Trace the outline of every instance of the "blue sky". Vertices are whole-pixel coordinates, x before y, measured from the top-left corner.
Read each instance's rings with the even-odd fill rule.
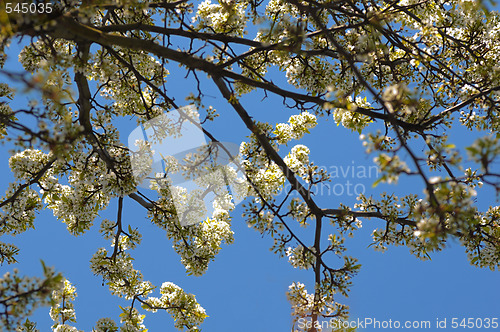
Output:
[[[131,253],[135,259],[134,266],[142,271],[145,279],[159,286],[163,281],[172,281],[197,297],[209,316],[201,328],[207,332],[242,331],[289,331],[291,326],[290,308],[285,295],[288,286],[294,281],[304,282],[312,290],[313,273],[294,270],[287,262],[269,251],[272,240],[247,227],[241,215],[241,205],[234,210],[232,227],[235,233],[235,244],[226,245],[203,277],[187,276],[166,235],[147,220],[145,210],[127,197],[124,207],[124,222],[138,228],[143,233],[143,244]],[[465,253],[457,241],[450,241],[448,249],[432,255],[432,261],[419,261],[405,247],[390,247],[384,254],[369,248],[371,231],[376,227],[385,227],[382,222],[374,219],[364,221],[362,229],[348,242],[349,254],[359,259],[363,269],[355,278],[349,299],[338,298],[340,302],[351,305],[351,319],[373,318],[382,321],[429,321],[435,326],[436,319],[447,319],[449,328],[452,318],[500,318],[498,303],[500,292],[498,273],[470,266]],[[47,209],[39,214],[35,224],[37,230],[30,230],[12,239],[1,239],[6,242],[12,242],[20,247],[19,264],[1,267],[2,274],[16,266],[23,274],[41,275],[40,259],[62,272],[77,288],[78,296],[75,305],[79,330],[89,331],[98,318],[108,317],[118,320],[119,311],[118,304],[124,306],[130,304],[110,295],[106,286],[101,286],[101,280],[93,276],[89,268],[89,260],[98,247],[109,247],[109,242],[102,239],[97,230],[102,218],[116,218],[116,200],[95,222],[91,230],[79,237],[73,237],[66,230],[65,225],[55,219]],[[366,155],[357,134],[337,125],[332,119],[321,118],[316,128],[300,142],[311,148],[311,159],[330,170],[352,166],[371,167],[373,156]],[[222,115],[207,127],[219,140],[240,143],[248,132],[210,80],[203,80],[202,85],[206,96],[205,104],[211,103]],[[255,119],[272,123],[287,120],[292,113],[284,107],[280,98],[270,97],[263,100],[264,94],[256,91],[240,101]],[[332,185],[350,183],[362,186],[375,194],[384,190],[422,195],[423,183],[417,179],[401,179],[399,185],[370,187],[375,178],[362,179],[348,175],[333,180]],[[185,73],[172,65],[168,87],[180,105],[184,106],[183,100],[188,91],[195,90],[192,78],[184,79]],[[172,320],[167,313],[148,314],[145,323],[150,331],[175,331]],[[345,194],[340,196],[331,193],[317,196],[320,207],[337,208],[340,202],[353,206],[356,197]],[[6,189],[10,177],[8,167],[8,146],[2,146],[0,153],[1,190]],[[41,331],[48,331],[52,322],[48,315],[48,308],[41,308],[33,317]],[[460,146],[471,143],[475,135],[459,130],[454,130],[448,133],[454,143]],[[478,191],[479,207],[484,210],[490,204],[496,205],[493,193],[488,189]],[[135,128],[135,120],[127,118],[119,121],[122,141],[126,143],[128,134]],[[26,99],[20,92],[14,105],[22,106]],[[277,76],[273,81],[283,83]]]

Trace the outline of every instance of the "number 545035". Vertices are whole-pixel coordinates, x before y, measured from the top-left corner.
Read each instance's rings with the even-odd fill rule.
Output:
[[[51,13],[53,9],[52,7],[52,3],[6,3],[5,8],[7,13],[13,13],[34,14]]]
[[[451,327],[454,328],[473,328],[477,329],[484,328],[495,328],[495,329],[499,327],[498,318],[462,318],[464,319],[456,318],[452,318]]]

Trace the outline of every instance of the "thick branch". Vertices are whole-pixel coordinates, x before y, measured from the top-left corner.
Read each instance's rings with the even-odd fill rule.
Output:
[[[132,193],[128,195],[128,196],[137,202],[148,210],[153,208],[155,204],[148,202],[141,197],[137,194],[136,193]]]
[[[322,212],[328,217],[338,216],[342,216],[347,215],[359,218],[369,218],[373,217],[381,219],[387,221],[399,223],[399,224],[414,227],[416,227],[417,222],[406,218],[397,217],[399,218],[393,218],[389,216],[383,214],[379,212],[371,211],[373,212],[361,211],[351,211],[340,209],[323,209]]]

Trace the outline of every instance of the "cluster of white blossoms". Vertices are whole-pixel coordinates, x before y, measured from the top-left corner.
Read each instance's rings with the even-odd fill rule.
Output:
[[[74,164],[68,177],[68,184],[60,184],[56,176],[63,174],[63,162],[55,159],[52,153],[47,154],[39,150],[27,149],[12,156],[9,160],[9,165],[17,179],[26,181],[40,174],[38,181],[43,200],[47,207],[51,209],[56,217],[66,223],[70,231],[74,234],[80,234],[86,231],[91,226],[99,211],[106,207],[111,197],[124,196],[136,190],[136,182],[131,169],[130,160],[126,149],[118,146],[108,150],[110,157],[119,162],[113,171],[108,172],[104,161],[93,154],[75,153],[73,157]],[[16,201],[4,207],[4,213],[15,207],[18,212],[11,214],[15,219],[26,221],[25,225],[30,225],[33,218],[35,210],[41,208],[41,200],[34,189],[27,187],[21,193]],[[21,185],[12,184],[6,196],[11,196]]]
[[[142,273],[132,266],[133,258],[125,251],[135,248],[141,241],[141,233],[129,227],[125,235],[120,235],[117,243],[115,233],[117,224],[112,221],[106,219],[102,222],[100,231],[106,239],[111,239],[114,252],[109,257],[106,248],[100,248],[91,259],[91,268],[95,275],[101,275],[112,293],[130,300],[137,296],[146,297],[142,302],[142,309],[149,311],[165,310],[171,314],[175,321],[175,326],[181,330],[185,328],[196,330],[198,325],[202,323],[206,315],[204,310],[195,300],[194,296],[185,292],[177,286],[167,282],[160,287],[161,298],[148,297],[155,287],[148,281],[144,281]],[[122,310],[120,332],[143,332],[147,331],[143,323],[144,315],[140,314],[136,308],[127,307]],[[95,332],[105,332],[107,327],[116,329],[115,323],[109,319],[103,319],[98,321]],[[208,244],[210,246],[213,242]]]
[[[486,212],[480,216],[479,221],[480,228],[473,229],[461,239],[462,244],[465,246],[467,254],[471,264],[481,267],[488,267],[492,270],[498,269],[500,266],[500,248],[494,240],[500,238],[500,206],[491,207]]]
[[[16,234],[26,231],[29,227],[33,227],[36,212],[42,208],[42,202],[40,196],[35,189],[28,186],[24,188],[26,182],[39,175],[39,183],[50,185],[56,179],[47,172],[43,174],[44,167],[50,166],[52,157],[48,154],[43,153],[42,151],[31,149],[27,149],[12,156],[9,160],[9,165],[15,177],[17,182],[10,183],[5,195],[2,199],[2,202],[12,197],[18,192],[16,199],[9,203],[3,206],[0,212],[0,217],[5,220],[8,227],[2,227],[2,232]]]
[[[314,219],[314,215],[312,214],[311,213],[306,203],[300,199],[296,197],[290,201],[289,211],[291,212],[291,216],[303,227],[307,227],[308,226],[307,222],[307,218]]]
[[[295,145],[292,149],[288,155],[284,159],[284,161],[291,170],[296,174],[302,178],[307,182],[309,182],[309,178],[307,172],[309,164],[309,156],[310,152],[309,148],[304,145]]]
[[[467,150],[467,154],[475,161],[480,164],[481,169],[485,172],[497,162],[500,155],[500,137],[492,135],[477,138],[473,144],[466,148]]]
[[[123,70],[120,63],[117,59],[112,60],[108,57],[103,56],[103,52],[100,50],[94,54],[91,62],[92,66],[87,74],[88,79],[92,79],[102,82],[106,80],[107,84],[101,88],[99,92],[102,98],[114,101],[111,107],[99,113],[106,118],[105,122],[110,123],[113,117],[133,114],[137,116],[137,122],[141,123],[161,114],[163,110],[155,105],[157,94],[147,85],[142,86],[131,73]],[[155,83],[158,83],[170,73],[156,58],[144,52],[138,51],[129,55],[132,62],[141,75]],[[147,111],[149,117],[139,115],[146,114]]]
[[[291,304],[293,317],[303,317],[309,315],[312,311],[314,304],[314,294],[308,294],[307,290],[304,284],[299,282],[293,282],[289,287],[289,289],[286,295],[288,300]]]
[[[159,309],[163,308],[173,316],[175,322],[174,326],[181,330],[185,327],[189,329],[189,331],[198,331],[198,325],[200,325],[207,316],[203,307],[200,306],[197,302],[194,295],[186,293],[182,288],[170,282],[166,282],[161,285],[160,291],[161,297],[150,297],[146,299],[143,308],[149,311],[155,312]]]
[[[221,247],[222,242],[229,244],[233,242],[233,233],[230,228],[230,219],[229,212],[234,208],[233,197],[222,189],[225,185],[223,176],[216,171],[196,179],[197,184],[203,185],[206,190],[196,189],[189,191],[185,188],[180,186],[172,186],[156,185],[152,186],[161,196],[156,205],[156,209],[148,212],[154,223],[167,230],[167,237],[173,241],[173,248],[179,254],[188,274],[201,275],[206,271],[209,262],[215,258]],[[205,218],[207,211],[204,201],[207,191],[215,194],[213,201],[213,210],[211,218]]]
[[[304,269],[308,269],[312,268],[315,261],[315,257],[313,253],[314,251],[314,247],[310,247],[306,249],[301,245],[299,245],[294,248],[288,247],[286,251],[286,254],[291,265],[295,268]]]
[[[116,237],[114,237],[111,246],[112,247],[118,246],[121,250],[135,249],[138,244],[140,244],[142,238],[142,234],[136,229],[129,228],[126,235],[123,235],[123,234],[118,237],[118,241],[116,241]]]
[[[45,165],[49,163],[51,157],[50,155],[39,150],[31,149],[27,149],[18,153],[17,153],[9,158],[9,166],[14,175],[18,180],[22,180],[29,181],[42,170]]]
[[[395,139],[387,135],[383,135],[380,130],[375,131],[377,132],[371,133],[366,134],[368,135],[362,134],[358,138],[363,141],[362,144],[364,146],[367,153],[371,153],[375,151],[388,151],[392,150],[395,145],[396,141]]]
[[[47,57],[43,55],[51,52],[47,44],[40,40],[36,41],[22,50],[19,55],[19,60],[28,72],[38,73],[35,79],[39,82],[44,82],[42,88],[47,92],[54,91],[59,93],[63,91],[66,95],[60,95],[55,99],[66,98],[73,99],[71,89],[72,77],[67,68],[72,67],[78,72],[82,73],[90,80],[94,80],[107,83],[99,87],[99,92],[102,97],[115,100],[112,106],[104,108],[95,115],[102,121],[97,121],[97,125],[111,122],[112,117],[118,115],[137,114],[139,110],[145,110],[149,107],[149,112],[159,109],[151,106],[156,96],[148,86],[140,87],[132,73],[121,70],[118,60],[110,60],[101,49],[88,55],[89,62],[84,63],[79,58],[82,54],[78,53],[75,43],[59,39],[57,39],[50,45],[59,51],[56,57]],[[135,68],[140,71],[142,76],[152,80],[152,82],[158,83],[169,73],[158,60],[145,52],[136,51],[127,55],[128,59],[134,63]],[[52,114],[67,113],[67,109],[60,104],[44,97],[44,103]],[[137,116],[138,122],[143,121],[142,116]],[[39,69],[50,69],[48,73]],[[66,126],[55,126],[55,130]]]
[[[448,234],[456,234],[459,232],[468,231],[470,225],[477,224],[477,209],[474,205],[473,200],[476,195],[476,191],[467,185],[453,181],[444,181],[439,183],[438,180],[433,180],[435,188],[433,191],[433,197],[441,205],[436,209],[430,202],[430,198],[421,201],[417,209],[424,212],[421,214],[421,218],[417,225],[418,230],[414,234],[423,240],[430,240],[428,242],[431,247],[435,244],[435,240],[444,237]]]
[[[90,261],[90,265],[92,272],[96,275],[102,276],[109,288],[112,294],[129,299],[131,299],[138,294],[147,295],[153,290],[153,285],[148,281],[144,281],[142,273],[134,268],[132,263],[133,259],[130,254],[126,252],[124,248],[118,248],[116,256],[108,256],[108,251],[104,248],[99,248]]]
[[[6,234],[4,233],[16,234],[21,233],[32,227],[35,219],[35,215],[42,207],[40,196],[35,190],[28,187],[22,190],[20,195],[18,195],[16,200],[3,206],[0,212],[0,218],[3,222],[1,229],[1,233]],[[11,197],[21,189],[21,185],[17,184],[11,183],[8,188],[5,195],[1,201],[5,200]]]
[[[295,324],[300,319],[308,318],[308,317],[312,318],[312,313],[316,312],[324,317],[332,317],[333,314],[339,318],[347,319],[346,310],[346,306],[334,301],[333,296],[335,292],[327,281],[315,285],[318,293],[314,294],[309,294],[304,284],[299,282],[293,282],[289,287],[287,294],[287,298],[291,305],[292,310],[291,314]],[[322,326],[317,320],[314,324],[317,331],[323,331]],[[349,278],[342,276],[342,282]],[[300,330],[293,330],[296,331],[303,331],[299,324]],[[312,326],[313,322],[308,321]],[[321,295],[318,296],[319,292]]]
[[[222,242],[229,244],[233,243],[233,232],[228,221],[212,218],[208,218],[204,221],[189,227],[185,236],[181,230],[179,235],[170,237],[175,241],[174,246],[175,251],[180,254],[182,262],[186,269],[187,273],[199,276],[206,272],[209,262],[213,260],[220,250]],[[228,218],[229,214],[223,215],[219,214],[218,217]],[[189,237],[188,244],[184,241],[186,236]]]
[[[253,187],[250,189],[251,195],[257,196],[257,192],[265,199],[270,198],[278,194],[282,189],[285,183],[285,178],[281,169],[277,164],[273,163],[268,165],[264,168],[257,168],[255,164],[245,160],[244,164],[246,167],[246,171],[251,180],[255,187],[257,187],[257,191]],[[250,169],[255,171],[251,173]]]
[[[281,0],[272,0],[267,3],[266,7],[265,16],[272,24],[271,28],[264,27],[257,31],[254,41],[260,42],[266,45],[279,44],[268,51],[249,54],[243,59],[240,69],[245,76],[258,81],[267,73],[269,67],[274,66],[285,72],[289,83],[298,88],[304,89],[315,95],[324,93],[328,86],[335,86],[340,92],[353,91],[353,82],[338,73],[345,70],[338,61],[330,61],[322,57],[297,56],[292,53],[299,53],[303,50],[314,50],[328,48],[327,40],[324,35],[316,34],[307,36],[304,27],[308,25],[303,23],[308,21],[307,15],[301,13],[296,6],[289,2]],[[250,92],[254,87],[236,82],[236,91],[240,94]],[[353,40],[352,44],[359,44],[358,40]]]
[[[12,114],[12,110],[10,106],[8,104],[1,101],[0,102],[0,116],[5,117],[11,116]],[[1,124],[0,122],[0,139],[2,139],[5,137],[6,131],[6,123],[2,122]]]
[[[266,8],[266,15],[270,16],[271,17],[276,17],[285,16],[289,14],[294,17],[295,17],[299,16],[299,12],[295,6],[289,2],[288,1],[278,0],[270,0],[267,5]]]
[[[367,108],[371,108],[370,104],[366,98],[356,97],[354,101],[350,95],[346,99],[346,108],[335,108],[332,113],[335,121],[338,125],[342,124],[344,127],[353,131],[357,131],[360,133],[372,120],[367,116],[356,112],[357,107]]]
[[[69,186],[52,181],[50,187],[42,189],[45,204],[52,210],[55,217],[66,223],[69,231],[75,235],[80,234],[89,229],[100,210],[106,207],[110,199],[110,197],[102,192],[102,187],[95,181],[105,173],[105,167],[103,162],[94,157],[89,158],[93,167],[86,167],[84,156],[80,162],[81,169],[75,167],[72,171],[69,177]]]
[[[243,36],[247,20],[245,9],[249,4],[245,1],[221,0],[216,4],[212,3],[211,0],[206,0],[198,5],[197,13],[195,17],[193,17],[193,23],[198,23],[195,28],[201,31],[209,30],[218,33],[237,36]]]
[[[286,144],[292,140],[297,140],[302,138],[305,133],[309,133],[309,129],[313,128],[317,125],[317,121],[316,116],[307,112],[303,112],[297,115],[293,115],[289,118],[288,123],[278,123],[273,133],[276,135],[279,144]]]
[[[68,325],[69,324],[61,324],[56,326],[53,330],[53,332],[84,332],[82,331],[77,329],[76,327]]]
[[[149,281],[143,281],[142,273],[134,268],[132,264],[133,258],[125,251],[133,248],[142,241],[140,233],[136,230],[129,228],[126,235],[120,235],[117,244],[113,232],[116,226],[114,222],[105,219],[100,228],[105,238],[112,240],[112,246],[115,251],[110,257],[105,248],[100,248],[91,260],[91,268],[94,273],[103,277],[113,294],[130,299],[136,296],[146,297],[153,291],[154,287]],[[162,298],[147,297],[142,307],[149,311],[166,310],[171,313],[175,321],[175,326],[180,329],[187,328],[194,328],[201,323],[206,316],[202,307],[194,300],[194,296],[186,293],[178,287],[169,283],[164,283],[160,290]],[[130,332],[147,331],[142,323],[144,315],[140,315],[136,309],[126,308],[121,316],[123,325],[119,331]],[[98,324],[113,325],[113,321],[105,320]],[[96,332],[101,331],[96,328]]]
[[[53,291],[52,296],[53,305],[51,307],[50,312],[50,316],[54,323],[52,326],[52,330],[55,332],[79,332],[76,328],[68,325],[67,323],[76,323],[76,315],[73,302],[77,296],[76,289],[67,279],[64,279],[62,287],[58,290]]]

